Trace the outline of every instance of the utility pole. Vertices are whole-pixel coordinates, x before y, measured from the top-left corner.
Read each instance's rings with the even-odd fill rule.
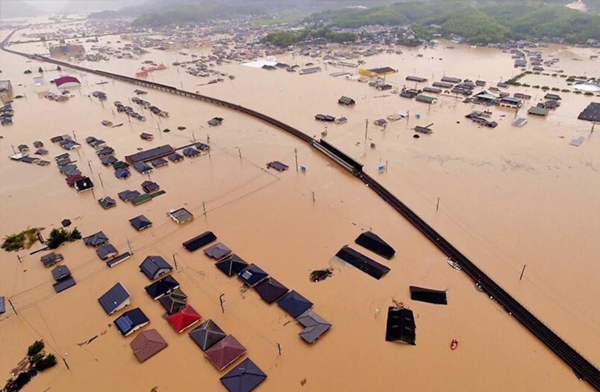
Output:
[[[523,277],[525,270],[525,269],[527,265],[525,264],[523,267],[520,277],[519,281],[520,280],[521,281]]]
[[[17,258],[20,264],[22,264],[22,260],[20,256],[18,255],[17,254]]]
[[[224,305],[225,301],[223,298],[225,295],[226,294],[220,294],[219,298],[220,304],[221,309],[223,314],[225,313]]]
[[[282,354],[282,349],[280,343],[277,342],[277,345],[279,356],[283,355]]]
[[[238,147],[238,151],[240,160],[242,160],[241,148]]]
[[[315,202],[315,193],[316,192],[312,191],[312,201]]]
[[[91,166],[91,162],[92,161],[88,160],[88,166],[90,170],[90,174],[91,172],[93,175],[93,171]]]
[[[104,190],[104,186],[102,178],[101,173],[98,173],[98,175],[101,185],[103,188]]]
[[[368,129],[368,123],[369,125],[368,119],[364,120],[366,121],[365,130],[365,143],[367,139]]]
[[[172,255],[175,267],[175,268],[178,272],[178,266],[176,258],[176,253],[173,253]]]
[[[203,211],[204,211],[203,215],[206,216],[206,205],[204,199],[202,202],[203,207]]]
[[[295,156],[296,172],[298,172],[298,163],[297,148],[294,149]]]
[[[436,208],[436,213],[439,209],[439,207],[440,199],[438,196]]]
[[[12,309],[16,316],[17,314],[18,316],[18,313],[16,309],[11,300],[12,299],[8,299],[8,301]]]
[[[127,237],[127,242],[130,254],[132,255],[134,254],[132,248],[131,244],[129,239]]]

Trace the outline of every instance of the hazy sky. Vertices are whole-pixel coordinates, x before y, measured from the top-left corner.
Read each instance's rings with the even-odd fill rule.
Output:
[[[41,10],[49,12],[57,11],[61,9],[66,6],[70,2],[67,0],[25,0],[25,2],[30,4]],[[86,0],[79,0],[84,1]]]

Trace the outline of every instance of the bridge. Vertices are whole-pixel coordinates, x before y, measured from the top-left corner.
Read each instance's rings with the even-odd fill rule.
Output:
[[[117,80],[225,107],[249,115],[284,131],[307,143],[337,163],[364,183],[406,219],[449,258],[460,266],[463,271],[510,314],[568,365],[572,368],[578,378],[587,382],[598,391],[600,391],[600,370],[580,354],[495,282],[480,269],[468,258],[406,205],[369,175],[363,171],[363,165],[323,140],[317,140],[293,127],[271,117],[240,105],[158,83],[76,65],[39,55],[25,53],[16,51],[7,47],[15,29],[0,44],[1,50],[31,59],[50,63],[84,72],[90,73]]]

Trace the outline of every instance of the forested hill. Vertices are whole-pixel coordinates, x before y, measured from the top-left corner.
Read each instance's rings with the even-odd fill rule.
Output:
[[[600,40],[600,16],[571,9],[564,6],[564,1],[557,0],[549,2],[508,1],[491,2],[449,1],[425,2],[411,2],[399,3],[367,9],[347,9],[323,11],[312,15],[305,20],[309,23],[323,23],[330,26],[346,27],[350,28],[371,25],[407,25],[416,24],[426,26],[440,26],[440,32],[444,35],[454,34],[466,38],[470,43],[483,44],[501,42],[511,39],[520,39],[539,40],[543,38],[559,37],[570,43],[581,43],[591,39]]]

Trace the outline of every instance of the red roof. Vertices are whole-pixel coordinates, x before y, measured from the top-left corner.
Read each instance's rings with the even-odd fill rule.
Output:
[[[142,363],[167,347],[168,345],[166,341],[162,337],[155,329],[140,332],[134,340],[130,344],[137,359]]]
[[[75,176],[70,176],[65,179],[67,183],[70,187],[73,187],[76,181],[85,178],[83,175],[73,175]]]
[[[232,363],[246,353],[246,348],[237,341],[232,335],[228,335],[217,343],[205,351],[205,355],[213,364],[217,369],[222,370],[229,366]]]
[[[195,311],[195,309],[190,305],[186,305],[183,309],[176,313],[167,317],[167,320],[175,330],[179,333],[183,332],[185,329],[189,328],[201,320],[201,315]]]
[[[77,78],[70,76],[63,76],[56,79],[55,78],[55,83],[57,87],[67,84],[66,88],[67,87],[70,86],[74,86],[78,84],[80,84],[80,82]]]

